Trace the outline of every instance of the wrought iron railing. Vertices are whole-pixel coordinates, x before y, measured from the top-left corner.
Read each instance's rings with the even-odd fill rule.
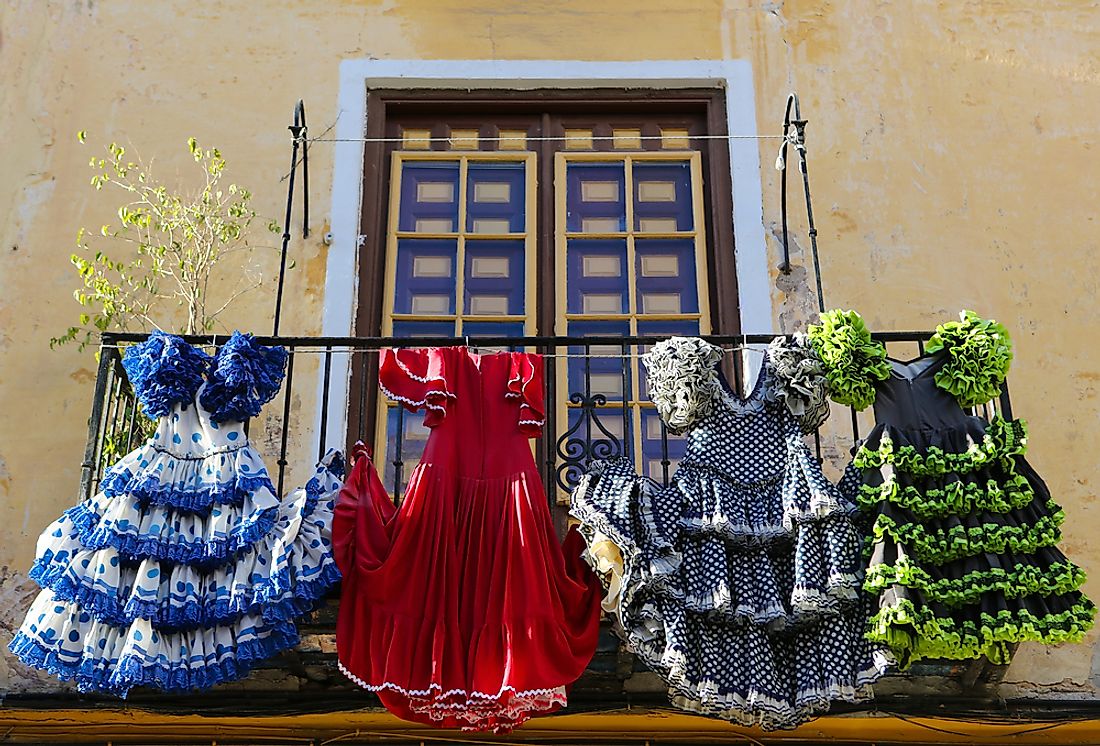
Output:
[[[591,459],[618,456],[637,457],[632,427],[621,404],[599,387],[609,382],[608,370],[619,373],[621,390],[645,392],[633,362],[644,347],[660,340],[641,337],[532,337],[470,339],[482,348],[521,348],[546,354],[546,426],[537,451],[550,501],[559,505]],[[309,466],[314,454],[335,443],[325,443],[330,413],[346,411],[348,423],[361,423],[341,440],[371,442],[378,430],[376,417],[366,416],[373,398],[380,409],[386,405],[373,381],[346,396],[346,401],[330,402],[332,392],[345,390],[334,379],[354,366],[342,364],[352,356],[372,354],[385,347],[465,344],[467,339],[434,339],[267,337],[258,341],[286,346],[290,353],[283,391],[252,426],[252,441],[264,456],[282,494],[290,464]],[[120,455],[139,444],[147,432],[120,362],[124,346],[145,339],[141,334],[103,335],[80,489],[85,499],[94,493],[105,469]],[[265,664],[270,674],[286,677],[312,702],[353,706],[356,695],[337,670],[332,650],[337,596],[302,625],[303,646]],[[645,679],[639,663],[604,628],[598,653],[571,695],[572,708],[593,709],[626,704],[660,705],[665,693],[656,680]],[[878,705],[905,708],[914,695],[980,697],[981,685],[998,682],[1005,669],[982,661],[967,662],[929,661],[882,682],[876,687]],[[873,414],[834,407],[833,417],[809,441],[820,459],[838,475],[856,442],[873,426]],[[417,452],[403,439],[405,411],[397,407],[393,412],[398,425],[393,448],[385,454],[392,494],[399,496],[403,480],[417,460]],[[675,469],[677,442],[661,427],[650,445],[650,476],[666,482]],[[904,360],[921,354],[929,332],[878,333],[892,357]],[[771,335],[709,336],[710,341],[727,347],[764,346]],[[975,412],[989,418],[996,412],[1012,417],[1007,386],[999,399]],[[726,356],[730,384],[746,380],[744,358],[735,353]],[[214,337],[189,337],[193,343],[214,344]],[[319,427],[306,438],[301,421]],[[758,365],[759,355],[747,358]]]
[[[284,345],[290,353],[283,389],[267,416],[277,436],[265,445],[276,451],[262,454],[271,461],[278,491],[283,492],[288,464],[309,461],[313,454],[290,452],[290,421],[294,402],[314,398],[319,418],[312,412],[295,412],[296,419],[317,422],[316,453],[335,443],[326,443],[334,370],[345,370],[350,366],[333,366],[340,356],[370,355],[388,347],[477,344],[479,350],[522,349],[545,354],[545,398],[547,419],[539,452],[547,494],[559,501],[579,479],[590,460],[622,456],[648,462],[650,476],[667,483],[676,465],[677,441],[655,417],[644,391],[644,371],[634,361],[645,348],[661,340],[655,337],[509,337],[416,339],[390,338],[261,337],[261,343]],[[145,338],[138,334],[105,334],[101,349],[80,488],[82,498],[92,496],[105,469],[116,459],[139,444],[148,432],[120,363],[124,347]],[[811,442],[819,460],[838,462],[872,425],[871,413],[848,410],[846,417],[839,408]],[[417,444],[409,442],[406,410],[393,406],[390,441],[383,457],[390,493],[399,497],[406,476],[420,456]],[[369,405],[385,406],[375,385],[367,385],[349,394],[346,408],[358,430],[347,434],[347,444],[359,440],[371,445],[379,431]],[[873,335],[885,344],[892,357],[903,359],[920,355],[931,332],[890,332]],[[760,350],[774,335],[707,336],[708,341],[728,347]],[[728,379],[735,387],[747,377],[743,368],[759,366],[759,359],[734,352],[726,357]],[[1011,418],[1011,405],[1006,385],[999,399],[974,411],[988,418],[997,411]],[[320,361],[315,375],[296,374],[296,360],[307,355]],[[606,387],[609,376],[618,378],[618,397],[596,384],[597,379]],[[216,345],[216,336],[187,337],[194,344]],[[648,432],[644,438],[636,433],[644,414]]]

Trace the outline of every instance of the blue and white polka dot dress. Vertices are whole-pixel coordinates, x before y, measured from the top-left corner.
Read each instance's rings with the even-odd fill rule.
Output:
[[[286,351],[257,345],[250,335],[236,333],[213,359],[174,336],[156,333],[146,342],[128,349],[123,364],[146,413],[160,420],[150,441],[122,459],[105,474],[97,496],[68,510],[41,535],[31,575],[43,588],[9,647],[23,661],[75,682],[81,691],[104,690],[124,695],[134,686],[151,686],[167,690],[199,689],[246,676],[253,664],[297,643],[295,618],[309,611],[339,576],[330,551],[332,505],[341,485],[342,458],[330,450],[308,483],[280,501],[260,456],[249,444],[243,424],[277,393],[282,381]]]
[[[802,425],[792,408],[821,420],[812,386],[825,384],[813,366],[784,366],[802,370],[797,388],[777,370],[771,349],[753,391],[744,400],[728,389],[716,371],[722,351],[700,339],[673,338],[656,346],[645,359],[650,396],[670,432],[687,434],[686,452],[667,488],[638,474],[627,459],[596,463],[573,492],[571,512],[580,521],[592,564],[610,578],[606,606],[633,652],[668,683],[672,704],[686,710],[768,729],[791,728],[828,709],[833,700],[862,701],[873,695],[870,686],[891,663],[887,655],[864,638],[868,601],[861,593],[861,537],[853,524],[854,506],[826,479],[802,437]],[[799,350],[784,350],[786,362]]]

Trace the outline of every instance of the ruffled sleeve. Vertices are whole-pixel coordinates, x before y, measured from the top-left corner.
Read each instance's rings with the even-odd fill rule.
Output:
[[[715,403],[721,395],[721,385],[718,379],[716,367],[722,356],[722,349],[697,338],[673,337],[654,346],[642,359],[646,369],[649,396],[669,431],[675,434],[682,434],[690,430],[712,412]]]
[[[424,349],[388,349],[382,351],[379,374],[379,384],[383,393],[392,400],[400,403],[410,411],[425,410],[425,425],[433,427],[439,424],[445,417],[449,402],[455,398],[447,378],[445,349],[437,348]]]
[[[861,410],[872,404],[875,398],[875,383],[889,378],[890,370],[885,348],[881,343],[874,341],[861,316],[855,311],[833,310],[821,314],[821,324],[809,326],[809,339],[824,367],[830,394],[834,401]]]
[[[983,319],[971,311],[965,310],[960,313],[960,321],[940,325],[925,348],[928,354],[944,351],[949,358],[933,379],[939,387],[953,394],[963,407],[981,406],[999,395],[1008,372],[1013,356],[1012,342],[1005,327],[993,320]]]
[[[200,404],[209,411],[214,422],[243,421],[258,415],[264,405],[278,393],[283,381],[288,355],[287,349],[280,346],[265,346],[258,343],[253,335],[235,331],[229,341],[218,350],[208,383],[200,395]]]
[[[545,419],[544,392],[544,362],[541,355],[529,353],[512,352],[510,373],[505,396],[519,402],[518,421],[520,431],[529,437],[537,437],[541,434]]]
[[[768,347],[768,358],[774,374],[773,378],[774,395],[798,421],[802,432],[809,433],[819,428],[829,416],[828,387],[824,366],[810,344],[806,334],[795,334],[793,338],[777,337]]]
[[[126,349],[122,363],[134,392],[148,418],[154,419],[167,415],[175,405],[191,403],[204,379],[210,357],[199,349],[185,342],[182,338],[155,330],[146,341]]]

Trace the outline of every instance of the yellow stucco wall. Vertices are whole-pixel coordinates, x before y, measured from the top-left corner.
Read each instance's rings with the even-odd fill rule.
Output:
[[[573,60],[745,59],[752,64],[760,132],[776,132],[785,93],[798,89],[810,124],[810,157],[828,303],[859,308],[874,328],[925,329],[967,307],[999,319],[1015,333],[1017,356],[1011,380],[1016,412],[1032,421],[1032,459],[1068,513],[1064,548],[1088,570],[1100,573],[1100,546],[1089,542],[1098,527],[1095,441],[1100,437],[1097,237],[1096,122],[1100,117],[1100,20],[1088,2],[1063,1],[954,3],[920,0],[668,2],[664,1],[519,3],[496,0],[252,3],[170,0],[154,3],[101,0],[25,0],[0,7],[0,340],[0,643],[6,643],[32,592],[24,576],[38,531],[74,500],[94,376],[92,352],[50,351],[47,344],[78,312],[70,297],[73,275],[67,261],[78,226],[99,226],[114,208],[88,188],[90,146],[77,145],[73,133],[85,128],[94,143],[118,139],[156,162],[161,174],[185,167],[184,143],[190,135],[224,150],[234,179],[251,187],[263,215],[281,217],[288,144],[285,124],[294,99],[305,97],[315,133],[329,126],[336,110],[339,63],[346,59],[550,59]],[[314,238],[295,242],[284,333],[309,334],[320,330],[326,251],[320,239],[332,192],[332,150],[318,145],[310,154]],[[1026,645],[1011,668],[1004,692],[1055,690],[1093,695],[1095,634],[1082,646],[1051,650]],[[761,144],[765,226],[779,220],[774,142]],[[261,293],[239,306],[228,326],[266,330],[269,304]],[[53,684],[28,678],[0,655],[0,692]],[[804,285],[788,298],[775,277],[775,314],[807,308]],[[313,421],[307,386],[301,406],[303,433]],[[773,243],[768,264],[779,262]]]

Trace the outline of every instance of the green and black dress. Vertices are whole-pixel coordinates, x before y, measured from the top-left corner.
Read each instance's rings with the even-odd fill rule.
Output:
[[[988,419],[968,413],[999,395],[1012,357],[1011,343],[1003,326],[964,311],[960,321],[941,325],[921,356],[906,363],[888,358],[883,344],[873,341],[859,314],[847,310],[823,313],[821,325],[810,327],[810,339],[825,365],[833,400],[862,410],[873,403],[877,424],[856,452],[853,465],[860,475],[858,502],[869,518],[865,588],[877,598],[876,611],[869,624],[868,638],[891,647],[901,667],[925,658],[970,659],[986,656],[995,663],[1008,663],[1013,643],[1078,641],[1093,624],[1095,605],[1079,591],[1086,574],[1056,548],[1064,515],[1042,480],[1024,459],[1027,440],[1025,422],[994,416]]]

